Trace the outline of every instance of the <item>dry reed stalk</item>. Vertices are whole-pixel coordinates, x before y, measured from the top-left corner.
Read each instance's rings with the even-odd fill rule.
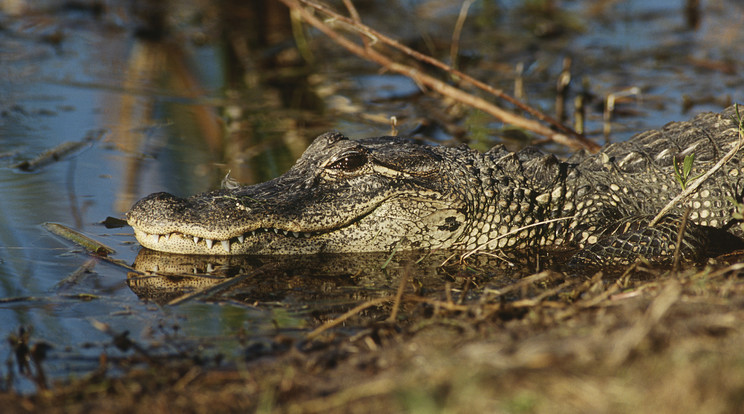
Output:
[[[553,141],[574,149],[586,149],[593,152],[599,151],[600,146],[552,118],[537,110],[528,106],[499,90],[491,87],[431,57],[415,51],[361,23],[356,19],[345,17],[322,5],[309,0],[279,0],[299,15],[304,21],[313,26],[344,48],[362,58],[376,63],[390,71],[410,77],[423,89],[427,88],[461,103],[480,110],[507,124],[513,125],[543,136]],[[551,127],[546,126],[537,121],[529,119],[505,110],[479,97],[444,82],[409,65],[395,61],[390,57],[374,49],[365,41],[365,45],[358,44],[338,32],[330,25],[335,22],[342,23],[345,29],[350,29],[371,40],[371,44],[382,43],[400,51],[416,60],[429,64],[447,72],[462,83],[469,84],[510,103],[539,120],[548,123]],[[306,9],[304,5],[331,18],[329,22],[323,21]],[[349,6],[350,0],[346,2]]]

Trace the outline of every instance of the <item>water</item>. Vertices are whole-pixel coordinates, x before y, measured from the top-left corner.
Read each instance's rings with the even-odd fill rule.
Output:
[[[185,195],[216,188],[226,173],[246,183],[263,181],[284,172],[318,133],[335,128],[354,137],[388,133],[387,116],[399,115],[401,132],[423,130],[440,142],[455,140],[443,125],[421,128],[435,100],[418,96],[413,82],[349,58],[320,63],[311,75],[290,64],[267,77],[259,65],[236,69],[219,37],[210,35],[208,21],[201,26],[186,18],[196,5],[173,10],[176,32],[170,43],[137,39],[132,34],[137,21],[123,3],[111,1],[102,15],[47,2],[23,13],[0,8],[0,167],[0,335],[8,335],[23,326],[33,329],[32,340],[53,344],[47,368],[54,377],[85,373],[95,367],[100,352],[118,353],[109,335],[95,326],[100,321],[142,343],[158,344],[166,353],[175,344],[212,338],[208,345],[228,355],[237,355],[237,331],[257,340],[269,331],[299,332],[323,319],[309,311],[316,307],[329,315],[351,302],[395,290],[397,277],[392,269],[383,279],[313,278],[311,274],[265,278],[230,290],[217,301],[198,298],[176,305],[141,296],[128,284],[126,268],[92,258],[77,247],[45,230],[42,223],[57,222],[78,230],[117,250],[113,257],[131,265],[140,251],[129,228],[107,229],[99,223],[109,216],[120,217],[137,198],[159,190]],[[473,30],[465,30],[462,49],[479,57],[463,69],[509,91],[513,78],[511,70],[519,61],[527,64],[527,94],[532,104],[549,111],[553,104],[553,86],[564,56],[573,56],[575,83],[588,78],[591,92],[600,97],[635,85],[644,92],[621,106],[629,116],[617,116],[612,139],[624,139],[637,131],[688,117],[683,110],[684,95],[701,99],[692,111],[719,109],[728,97],[736,101],[744,91],[740,75],[727,69],[741,67],[743,7],[734,1],[706,2],[701,26],[689,29],[677,1],[651,2],[635,0],[592,10],[592,1],[568,1],[564,11],[573,13],[581,28],[553,38],[537,39],[517,18],[509,1],[485,23],[472,14]],[[395,6],[436,19],[432,25],[399,30],[400,37],[411,39],[417,30],[448,40],[458,10],[424,2],[400,3]],[[66,158],[35,171],[25,173],[12,166],[67,141],[78,141],[102,129],[103,137]],[[499,124],[467,111],[453,123],[497,132]],[[340,52],[326,41],[314,52],[318,61]],[[58,286],[59,282],[88,264],[91,268],[72,285]],[[601,111],[591,109],[588,131],[601,131]],[[385,7],[372,12],[369,22],[386,22]],[[10,359],[9,342],[0,340],[0,355]],[[485,13],[489,2],[474,5],[473,13]],[[394,17],[382,32],[396,34]],[[488,43],[487,39],[508,39],[504,44]],[[19,389],[32,390],[31,383],[18,383]],[[485,146],[499,142],[489,135]],[[442,283],[434,273],[429,283]]]

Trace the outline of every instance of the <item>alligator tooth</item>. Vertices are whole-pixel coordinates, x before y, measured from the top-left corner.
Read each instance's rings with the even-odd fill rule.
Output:
[[[156,272],[155,273],[159,272],[159,267],[156,263],[152,268],[152,272]]]
[[[255,230],[253,231],[251,231],[251,236],[255,236],[256,234]]]
[[[273,230],[275,234],[278,234],[279,232],[280,231],[276,228],[273,229]]]
[[[311,233],[307,232],[303,233],[302,232],[302,236],[306,238],[310,238],[312,235]]]
[[[205,243],[206,243],[208,249],[211,249],[213,245],[213,240],[211,239],[205,239]]]
[[[296,238],[298,238],[300,234],[301,233],[296,232],[292,232],[293,236]]]
[[[224,250],[228,253],[230,252],[230,241],[228,240],[221,240],[221,244]]]
[[[163,237],[167,243],[168,240],[169,242],[170,237],[172,233],[166,233],[168,234],[164,234]]]
[[[214,268],[212,263],[208,263],[206,269],[207,273],[210,273],[214,271]]]
[[[193,240],[195,244],[199,244],[198,243],[200,240],[200,238],[196,236],[193,236]]]
[[[244,235],[239,235],[241,236],[237,236],[237,238],[238,242],[242,244],[243,242],[244,244],[245,237],[244,239]]]
[[[152,238],[154,243],[159,243],[160,239],[160,235],[156,234],[152,234],[151,237]]]

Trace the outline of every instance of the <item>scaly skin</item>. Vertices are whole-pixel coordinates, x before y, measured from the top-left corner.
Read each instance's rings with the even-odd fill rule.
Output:
[[[681,189],[674,179],[673,158],[695,153],[693,177],[708,169],[740,140],[732,107],[720,114],[704,113],[687,122],[671,123],[661,129],[638,134],[626,142],[609,145],[596,155],[577,154],[564,162],[531,148],[512,153],[499,146],[483,154],[463,146],[455,148],[424,145],[392,136],[350,140],[335,132],[319,136],[290,170],[279,178],[257,185],[213,191],[184,199],[165,193],[152,194],[136,203],[126,215],[138,241],[147,248],[173,253],[223,255],[244,254],[290,254],[362,252],[428,249],[510,249],[546,245],[570,245],[581,249],[574,258],[574,263],[629,263],[640,255],[664,263],[674,252],[681,216],[688,204],[692,209],[681,249],[684,258],[695,259],[710,254],[711,249],[739,248],[744,232],[732,221],[733,199],[741,202],[744,191],[744,164],[739,153],[700,187],[685,205],[678,206],[652,228],[647,224]]]

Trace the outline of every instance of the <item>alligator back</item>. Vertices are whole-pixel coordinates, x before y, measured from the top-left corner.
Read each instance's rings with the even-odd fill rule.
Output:
[[[704,174],[735,147],[741,145],[736,112],[733,106],[720,113],[703,113],[688,121],[670,123],[660,129],[647,131],[636,135],[627,141],[609,145],[596,155],[587,158],[577,166],[584,173],[590,175],[605,171],[610,173],[605,177],[607,185],[614,183],[627,191],[646,198],[642,199],[640,213],[655,214],[682,191],[682,185],[675,177],[675,158],[680,169],[686,156],[694,156],[693,168],[689,176],[689,182]],[[731,219],[734,199],[741,203],[744,190],[744,166],[740,151],[704,182],[685,204],[678,205],[674,212],[679,213],[687,206],[693,207],[690,218],[699,224],[721,227],[722,223]]]
[[[719,242],[729,245],[713,248],[739,247],[744,231],[733,215],[735,204],[741,203],[744,195],[744,166],[740,151],[734,155],[682,202],[674,206],[655,228],[648,228],[648,224],[666,205],[683,191],[683,184],[678,181],[678,176],[685,157],[694,156],[692,168],[685,186],[707,172],[727,154],[735,148],[741,148],[741,140],[735,108],[731,107],[720,113],[703,113],[686,122],[673,122],[660,129],[641,133],[624,142],[609,145],[598,154],[580,159],[576,167],[578,178],[573,182],[576,189],[591,187],[578,197],[577,220],[575,235],[581,247],[599,241],[592,249],[597,250],[597,256],[613,256],[606,247],[613,244],[619,246],[631,239],[635,240],[629,249],[644,250],[646,245],[658,246],[650,250],[649,254],[657,255],[664,250],[668,256],[675,248],[676,234],[681,225],[681,217],[689,207],[689,237],[683,239],[688,256],[698,257],[705,254],[701,251]],[[598,200],[602,208],[596,206]]]
[[[668,169],[672,167],[674,157],[681,158],[694,154],[696,162],[706,164],[715,162],[739,143],[739,133],[736,120],[737,115],[733,106],[720,113],[702,113],[687,121],[670,123],[659,129],[651,130],[637,134],[627,141],[610,144],[601,150],[599,154],[593,158],[595,162],[611,157],[618,167],[627,172],[644,172],[655,168]],[[732,167],[740,167],[740,157],[733,158],[725,171],[730,172]]]

